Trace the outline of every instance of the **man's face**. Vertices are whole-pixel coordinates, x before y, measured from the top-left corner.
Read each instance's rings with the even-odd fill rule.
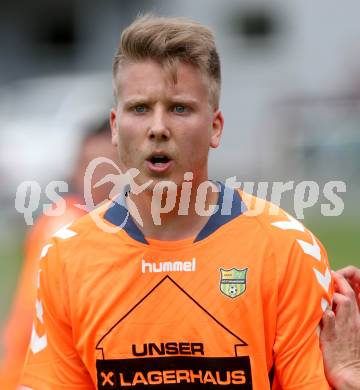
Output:
[[[137,168],[142,173],[135,179],[139,185],[151,179],[156,182],[160,180],[170,180],[179,185],[183,180],[184,173],[191,171],[194,175],[194,180],[198,182],[207,180],[208,153],[210,147],[218,147],[223,126],[222,112],[213,110],[209,103],[208,88],[198,69],[191,65],[181,62],[177,68],[177,80],[176,84],[160,64],[150,60],[129,64],[121,67],[116,81],[118,93],[118,104],[111,112],[112,142],[118,147],[121,169],[125,171],[130,168]]]

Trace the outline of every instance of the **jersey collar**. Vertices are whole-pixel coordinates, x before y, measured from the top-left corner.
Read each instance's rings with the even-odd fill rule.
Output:
[[[215,213],[211,215],[207,223],[195,238],[194,243],[203,240],[212,234],[222,226],[239,216],[246,210],[246,206],[242,201],[239,192],[227,186],[220,182],[216,182],[219,189],[219,195]],[[142,243],[148,244],[148,242],[143,234],[133,220],[126,206],[126,192],[117,198],[104,214],[104,219],[116,226],[122,226],[128,235],[135,240]]]

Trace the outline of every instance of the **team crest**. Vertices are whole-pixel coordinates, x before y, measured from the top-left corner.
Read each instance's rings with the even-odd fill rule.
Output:
[[[221,275],[220,284],[220,289],[223,294],[231,298],[235,298],[239,296],[245,292],[246,288],[246,276],[248,268],[241,269],[233,268],[228,270],[220,268]]]

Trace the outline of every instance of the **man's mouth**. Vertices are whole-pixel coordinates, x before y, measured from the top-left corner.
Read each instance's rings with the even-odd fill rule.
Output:
[[[146,161],[147,161],[147,165],[149,170],[155,172],[164,172],[169,169],[172,163],[171,159],[168,155],[161,153],[158,154],[154,154],[149,157]]]
[[[153,164],[155,165],[159,165],[160,166],[169,162],[171,160],[165,155],[158,155],[151,157],[149,161]]]

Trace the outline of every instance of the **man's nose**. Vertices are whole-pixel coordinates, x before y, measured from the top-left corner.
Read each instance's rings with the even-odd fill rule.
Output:
[[[153,114],[149,128],[148,135],[149,133],[149,138],[155,140],[168,140],[170,136],[170,132],[168,127],[166,115],[166,110],[160,107],[155,109]]]

